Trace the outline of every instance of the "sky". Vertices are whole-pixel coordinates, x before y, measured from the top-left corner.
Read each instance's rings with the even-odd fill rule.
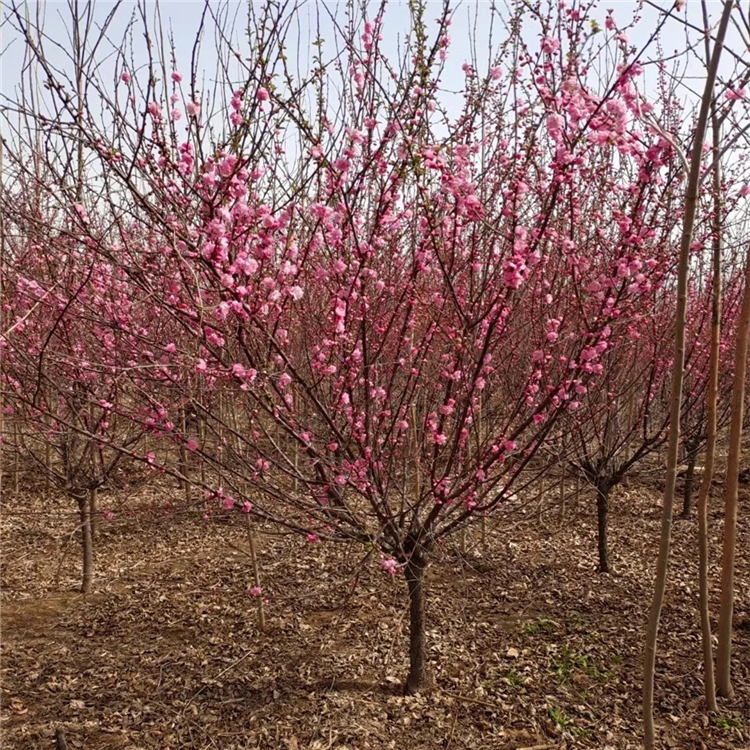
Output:
[[[451,31],[452,45],[444,82],[446,89],[461,89],[463,80],[460,64],[471,59],[473,44],[487,58],[488,35],[493,4],[488,0],[466,0],[451,4],[455,9]],[[174,41],[179,67],[184,70],[188,68],[193,44],[204,13],[204,1],[162,0],[143,3],[152,30],[160,26]],[[290,56],[303,65],[311,58],[310,42],[315,35],[316,18],[320,18],[322,33],[328,44],[332,41],[334,21],[344,22],[346,6],[343,2],[318,3],[312,1],[299,3],[290,37]],[[60,66],[64,65],[65,52],[71,48],[70,14],[67,0],[47,0],[40,6],[35,2],[19,2],[19,8],[33,17],[41,6],[49,39],[46,52],[51,61]],[[628,24],[636,12],[644,18],[629,35],[630,43],[640,48],[645,45],[657,21],[658,10],[650,5],[641,6],[630,0],[603,0],[595,16],[603,24],[606,9],[611,8],[618,26]],[[10,23],[2,23],[2,56],[0,64],[0,94],[4,99],[13,97],[23,65],[24,46]],[[120,5],[105,42],[96,53],[102,72],[113,67],[116,52],[131,21],[138,23],[138,4],[127,0]],[[408,2],[389,2],[385,24],[387,33],[384,44],[395,52],[409,23]],[[247,3],[210,1],[209,7],[215,14],[238,21],[233,36],[236,47],[246,52],[248,48],[242,29]],[[668,21],[661,36],[662,50],[666,56],[699,40],[696,32],[687,32],[678,21]],[[201,59],[209,80],[217,58],[215,42],[209,18],[204,35]],[[700,0],[687,0],[683,9],[674,14],[702,27]],[[106,0],[96,0],[93,5],[95,21],[101,23],[112,10],[115,4]],[[505,34],[498,21],[507,13],[506,3],[495,3],[496,17],[493,42],[497,44]],[[698,60],[689,58],[687,73],[694,80],[700,79],[704,70]],[[142,37],[137,33],[133,35],[135,57],[146,55]],[[442,3],[437,0],[428,0],[426,15],[436,17]],[[715,23],[722,6],[718,0],[709,0],[708,7]],[[731,31],[729,46],[739,50],[743,46],[736,32]],[[660,8],[672,8],[673,1],[657,0],[654,4]],[[12,0],[6,0],[2,12],[7,16]],[[371,1],[367,3],[370,14],[380,5]],[[657,57],[656,49],[645,54],[647,59]],[[260,12],[263,3],[254,2],[255,12]],[[724,69],[729,73],[729,57]]]
[[[121,3],[91,63],[106,90],[125,92],[117,83],[124,65],[142,87],[146,84],[144,73],[148,56],[140,13],[144,13],[155,41],[168,51],[173,41],[178,69],[188,78],[193,47],[203,17],[207,18],[201,42],[196,88],[201,92],[209,89],[217,76],[218,49],[213,16],[220,18],[234,49],[247,56],[250,52],[245,30],[248,7],[255,14],[263,13],[263,3],[171,0],[135,2],[127,0]],[[450,4],[454,11],[450,34],[452,42],[442,79],[443,97],[448,109],[460,107],[465,80],[462,65],[475,59],[481,75],[487,70],[498,44],[508,35],[502,24],[508,16],[508,4],[486,0],[466,0]],[[657,44],[651,44],[640,59],[645,65],[644,84],[647,92],[656,90],[657,78],[656,58],[667,57],[669,70],[680,80],[678,90],[692,110],[704,81],[703,46],[698,33],[677,20],[667,20]],[[325,39],[325,56],[335,55],[336,24],[346,24],[346,3],[298,0],[289,25],[287,55],[303,76],[317,50],[311,45],[318,33]],[[41,4],[31,1],[17,3],[20,12],[33,18],[38,11],[43,15],[46,57],[57,70],[71,74],[72,23],[68,0],[47,0]],[[628,42],[639,50],[648,44],[663,9],[673,8],[674,0],[637,3],[630,0],[602,0],[593,16],[603,30],[607,9],[611,9],[619,29],[629,25],[636,14],[642,19],[628,34]],[[1,6],[3,15],[0,67],[0,108],[13,107],[24,67],[25,46],[9,16],[13,2],[8,0]],[[383,47],[390,56],[397,57],[410,26],[409,2],[396,0],[388,3],[384,25]],[[700,0],[686,0],[684,7],[674,11],[674,16],[702,28]],[[95,0],[92,6],[95,26],[103,24],[116,5],[108,0]],[[433,34],[442,3],[438,0],[428,0],[426,14],[428,33]],[[735,75],[736,60],[729,53],[723,57],[722,75],[725,81]],[[539,46],[539,25],[529,25],[523,36],[533,49]],[[739,51],[745,46],[737,29],[730,30],[728,49]],[[706,3],[714,26],[723,6],[718,0]],[[246,74],[234,63],[232,77],[239,86]],[[372,15],[380,4],[367,0],[359,5]],[[611,37],[611,32],[601,31],[595,41]],[[7,123],[0,118],[0,132],[7,133]],[[169,60],[165,71],[167,79],[173,67]],[[83,0],[78,0],[82,9],[89,5]],[[684,53],[692,45],[694,52]]]

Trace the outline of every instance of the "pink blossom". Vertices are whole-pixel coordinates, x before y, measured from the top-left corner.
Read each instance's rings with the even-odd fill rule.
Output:
[[[509,440],[504,443],[504,448],[505,452],[512,452],[516,447],[516,442],[512,440]]]
[[[278,385],[280,390],[282,390],[288,386],[292,381],[291,377],[288,373],[284,372],[279,376],[278,381]]]
[[[121,80],[126,84],[128,84],[131,80],[131,74],[127,71],[123,71],[121,75]]]
[[[89,218],[85,209],[83,205],[79,203],[75,203],[73,207],[81,220],[85,224],[89,224],[90,222]]]
[[[263,102],[268,101],[270,97],[267,88],[260,87],[256,93],[256,97],[258,101]]]
[[[223,497],[222,505],[225,510],[229,510],[233,509],[235,503],[235,499],[231,496]]]
[[[559,41],[553,38],[546,36],[542,38],[542,42],[541,46],[544,53],[553,54],[559,50],[560,46]]]
[[[175,71],[172,72],[171,76],[172,80],[176,83],[180,83],[182,80],[182,74],[175,70]]]
[[[379,562],[380,565],[383,570],[390,575],[395,575],[398,571],[399,565],[397,561],[391,557],[387,557],[381,554]]]
[[[188,116],[195,117],[199,116],[201,105],[197,102],[191,101],[186,104],[186,112]]]
[[[245,501],[242,505],[241,509],[243,513],[250,513],[253,507],[251,502],[247,501]]]
[[[157,102],[153,101],[148,105],[148,112],[155,118],[161,115],[161,107]]]
[[[746,90],[743,88],[734,89],[728,88],[725,95],[728,101],[737,101],[745,99],[746,95]]]
[[[194,439],[189,439],[186,444],[186,448],[191,451],[196,451],[198,448],[198,444],[196,440]]]
[[[317,535],[313,533],[308,533],[306,536],[307,541],[311,543],[314,543],[319,541],[319,539]]]
[[[262,588],[259,586],[254,586],[248,589],[248,593],[251,597],[256,598],[260,597],[262,594]]]
[[[108,509],[105,509],[102,514],[105,520],[111,520],[115,517],[115,513],[112,510]]]

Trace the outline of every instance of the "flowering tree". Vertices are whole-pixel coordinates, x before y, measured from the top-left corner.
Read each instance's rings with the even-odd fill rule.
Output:
[[[305,535],[312,542],[356,540],[378,552],[385,571],[404,574],[409,594],[411,628],[408,691],[419,691],[429,684],[425,635],[426,570],[437,542],[502,505],[521,472],[552,433],[560,415],[576,409],[603,377],[607,351],[628,337],[634,311],[651,299],[670,271],[659,251],[670,239],[675,201],[681,200],[669,139],[649,125],[654,109],[636,88],[642,68],[610,14],[602,38],[589,34],[591,7],[575,5],[544,16],[518,5],[505,20],[516,30],[506,43],[491,46],[490,60],[463,64],[460,103],[446,101],[452,11],[447,4],[431,18],[426,4],[414,3],[404,48],[391,54],[385,37],[386,9],[348,6],[344,23],[326,19],[340,53],[327,60],[320,30],[309,70],[294,74],[284,53],[291,16],[269,4],[249,14],[253,52],[247,61],[226,34],[221,58],[227,85],[199,94],[195,64],[187,80],[160,50],[141,71],[120,57],[115,91],[93,74],[86,81],[89,106],[82,115],[66,97],[64,83],[43,55],[43,40],[18,11],[14,19],[48,78],[54,118],[72,117],[73,132],[87,147],[93,184],[105,186],[77,209],[100,217],[81,226],[87,250],[127,285],[127,299],[148,323],[126,316],[133,358],[115,366],[117,374],[140,366],[127,402],[119,401],[119,414],[173,436],[220,470],[225,483],[211,494],[227,508],[240,507]],[[202,443],[180,432],[186,407],[221,439]],[[211,406],[219,392],[232,400],[232,416]],[[541,41],[524,44],[525,23],[535,25]],[[614,58],[617,64],[594,78],[595,62]]]
[[[34,185],[21,182],[3,194],[2,203],[8,238],[2,263],[3,313],[8,327],[0,339],[4,412],[22,425],[16,450],[61,491],[75,501],[79,511],[83,557],[82,592],[90,593],[93,576],[93,520],[95,491],[118,474],[131,457],[143,455],[144,430],[133,419],[120,416],[120,404],[129,402],[128,383],[120,356],[140,344],[134,331],[118,330],[103,322],[125,315],[129,308],[125,286],[97,257],[85,253],[85,240],[76,234],[75,225],[84,226],[89,220],[82,208],[72,210],[73,218],[53,213],[46,200],[25,201],[21,186],[28,195],[38,195]]]
[[[662,285],[650,300],[641,299],[641,312],[630,314],[627,336],[608,352],[604,375],[579,410],[569,414],[567,420],[571,424],[572,446],[577,469],[596,492],[598,544],[598,571],[610,572],[607,536],[610,493],[640,464],[662,448],[668,436],[668,379],[671,372],[671,356],[664,352],[663,342],[672,328],[673,297]],[[703,346],[710,323],[711,288],[693,294],[694,317],[690,322],[688,337],[689,345],[686,361],[686,384],[682,406],[686,440],[695,452],[703,445],[706,421],[705,414],[709,349]],[[719,407],[725,421],[729,411],[728,406],[732,369],[726,366],[722,370],[722,387]],[[733,320],[737,310],[736,296],[729,295],[724,311],[727,322]],[[730,290],[737,286],[735,277],[728,285]]]

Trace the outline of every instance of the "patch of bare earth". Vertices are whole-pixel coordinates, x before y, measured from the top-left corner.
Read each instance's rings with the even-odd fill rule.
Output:
[[[650,599],[660,515],[653,486],[632,484],[613,498],[611,541],[615,575],[595,574],[595,522],[588,494],[560,523],[555,507],[543,514],[516,515],[489,532],[484,546],[477,531],[460,554],[453,539],[442,544],[430,572],[429,638],[437,688],[427,696],[403,697],[400,684],[406,672],[405,585],[386,576],[364,549],[315,544],[261,530],[259,543],[268,627],[259,634],[253,599],[246,593],[251,579],[244,518],[239,514],[204,522],[199,512],[179,509],[176,490],[153,488],[126,503],[103,496],[99,507],[121,505],[113,520],[98,522],[96,593],[85,598],[76,592],[79,559],[73,510],[61,500],[49,510],[31,493],[6,503],[2,519],[2,747],[21,750],[53,747],[55,730],[62,727],[69,747],[85,750],[156,748],[416,749],[639,748],[642,645],[646,613]],[[703,708],[697,599],[696,522],[676,521],[669,591],[660,634],[656,714],[663,748],[740,748],[750,745],[748,516],[742,515],[739,528],[734,672],[735,700],[721,700],[720,715],[710,716]],[[711,521],[713,590],[717,589],[721,533],[720,496],[716,495]]]

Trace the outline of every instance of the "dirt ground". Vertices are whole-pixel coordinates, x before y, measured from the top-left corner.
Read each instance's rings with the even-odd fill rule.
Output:
[[[643,640],[660,520],[658,483],[651,480],[617,490],[612,501],[611,552],[615,574],[597,575],[593,500],[586,493],[561,522],[556,508],[512,515],[488,532],[484,546],[477,530],[460,552],[458,538],[444,542],[429,572],[429,645],[437,688],[427,696],[403,697],[401,682],[407,672],[406,590],[401,578],[390,578],[363,549],[318,544],[262,529],[258,539],[267,628],[258,630],[244,515],[236,513],[205,521],[198,511],[181,509],[178,489],[152,487],[132,498],[102,495],[100,509],[115,508],[114,518],[98,520],[95,594],[77,594],[79,559],[73,510],[63,499],[46,506],[30,488],[15,499],[5,492],[2,519],[2,750],[53,748],[55,730],[62,728],[70,748],[85,750],[121,749],[397,749],[639,748],[641,739],[640,705]],[[696,522],[676,520],[669,588],[663,616],[657,664],[656,715],[661,748],[750,748],[750,643],[747,490],[742,488],[736,581],[734,700],[721,700],[718,715],[704,711],[697,600]],[[721,487],[717,486],[711,518],[714,629],[716,624],[721,527]]]

